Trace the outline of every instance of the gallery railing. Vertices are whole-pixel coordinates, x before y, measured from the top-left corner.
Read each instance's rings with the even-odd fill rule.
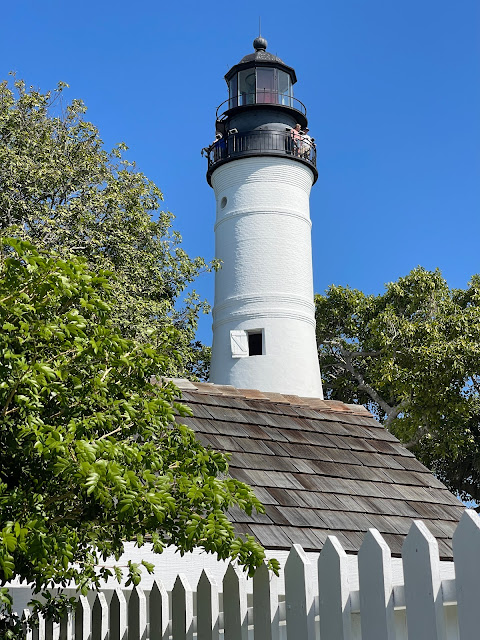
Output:
[[[209,171],[216,164],[225,160],[241,156],[262,155],[284,155],[304,161],[316,168],[316,149],[314,141],[308,136],[300,134],[295,134],[291,131],[254,130],[254,131],[230,133],[224,138],[220,139],[204,150],[207,154]]]
[[[269,90],[257,90],[256,92],[248,93],[243,93],[229,98],[219,105],[216,113],[217,119],[220,119],[225,112],[233,108],[251,105],[279,105],[291,108],[301,113],[305,116],[307,111],[305,106],[301,101],[286,93],[281,93],[277,91]]]

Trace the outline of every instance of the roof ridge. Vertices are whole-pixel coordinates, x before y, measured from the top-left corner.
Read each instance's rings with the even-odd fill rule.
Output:
[[[349,404],[336,400],[326,400],[321,398],[309,397],[304,397],[296,395],[262,391],[255,389],[238,389],[231,385],[224,385],[207,382],[194,382],[185,378],[165,377],[162,380],[171,382],[182,391],[193,392],[204,394],[241,398],[252,400],[261,400],[278,404],[283,404],[321,410],[327,412],[343,413],[367,415],[371,415],[367,408],[359,404]]]

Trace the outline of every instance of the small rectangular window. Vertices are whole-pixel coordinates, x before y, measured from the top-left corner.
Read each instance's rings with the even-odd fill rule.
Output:
[[[239,105],[255,104],[255,69],[247,69],[239,72],[238,77],[238,85],[239,101]]]
[[[257,96],[256,103],[275,103],[277,102],[274,90],[274,68],[257,68],[256,73],[256,88]]]
[[[229,97],[230,99],[229,104],[229,108],[233,108],[238,106],[238,99],[237,78],[237,74],[235,74],[230,81],[229,88]]]
[[[263,355],[263,335],[261,331],[257,331],[253,332],[248,332],[248,355],[250,356]]]
[[[288,106],[293,106],[292,101],[292,91],[291,80],[290,75],[285,72],[279,70],[277,71],[278,87],[279,103]]]

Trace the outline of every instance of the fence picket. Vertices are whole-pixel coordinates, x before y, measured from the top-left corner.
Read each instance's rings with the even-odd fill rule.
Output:
[[[109,640],[127,640],[127,602],[122,590],[117,588],[112,595],[109,611]]]
[[[215,580],[211,574],[207,569],[203,569],[197,587],[197,640],[219,640],[219,601],[218,586]]]
[[[453,547],[455,567],[458,620],[460,640],[470,640],[478,635],[479,630],[478,617],[478,608],[480,588],[480,518],[474,510],[466,509],[453,536]]]
[[[147,620],[146,597],[142,589],[136,586],[132,591],[128,604],[128,640],[146,640],[147,634]]]
[[[389,547],[376,529],[369,529],[359,550],[358,561],[360,596],[360,612],[362,637],[372,640],[395,640],[396,635],[395,628],[392,581],[391,554]]]
[[[172,592],[172,635],[175,640],[193,640],[193,593],[191,587],[186,578],[183,574],[179,574],[176,579]]]
[[[248,640],[247,598],[246,589],[246,579],[244,574],[240,569],[229,564],[223,580],[224,632],[225,638],[229,640]]]
[[[91,640],[91,609],[88,601],[85,596],[79,596],[78,602],[77,602],[74,615],[75,617],[74,627],[75,631],[75,640]]]
[[[420,638],[424,640],[446,640],[446,632],[440,576],[440,565],[437,542],[424,523],[420,521],[414,521],[411,526],[402,548],[402,552],[405,586],[405,594],[408,636],[412,638]]]
[[[168,594],[163,584],[160,580],[155,580],[150,593],[149,604],[150,635],[148,640],[168,640],[169,636],[169,611]]]
[[[36,630],[38,640],[45,640],[46,633],[46,629],[45,618],[41,615],[40,614],[38,621],[38,626]]]
[[[397,560],[392,561],[389,547],[376,529],[369,529],[358,554],[358,586],[349,583],[349,574],[356,580],[353,562],[347,556],[337,538],[329,536],[318,559],[318,568],[311,564],[301,545],[292,546],[284,568],[285,586],[284,596],[278,594],[278,580],[262,565],[253,578],[253,612],[247,609],[247,580],[244,572],[230,564],[223,580],[223,613],[219,606],[222,601],[217,583],[208,570],[204,569],[198,582],[196,630],[193,612],[194,594],[185,576],[178,575],[171,596],[172,609],[169,613],[169,595],[160,580],[153,583],[149,599],[139,587],[132,590],[129,599],[126,590],[102,591],[79,597],[74,612],[56,624],[40,616],[38,629],[26,630],[26,640],[148,640],[218,640],[281,640],[317,640],[320,628],[320,640],[404,640],[408,637],[417,640],[469,640],[479,637],[478,604],[480,600],[480,517],[474,511],[466,510],[453,537],[454,563],[439,561],[437,542],[422,522],[414,521],[403,545],[403,583]],[[25,587],[10,586],[14,600],[25,602]],[[24,616],[26,622],[32,613],[25,609]],[[111,593],[111,601],[107,604],[106,595]],[[319,613],[320,626],[314,617]]]
[[[311,565],[303,548],[299,545],[294,545],[289,554],[285,566],[285,593],[287,636],[287,640],[315,640],[315,621],[314,598],[311,580]]]
[[[350,640],[352,636],[348,579],[348,558],[338,539],[334,536],[328,536],[318,560],[319,600],[320,626],[320,639],[325,640],[333,639],[338,640]]]
[[[28,624],[31,614],[30,609],[26,608],[23,611],[23,616],[24,624],[23,622],[25,633],[25,640],[33,640],[33,636],[32,631]]]
[[[92,610],[92,640],[108,640],[108,624],[109,620],[108,611],[108,607],[105,595],[103,592],[98,592],[95,599]]]
[[[71,615],[68,611],[61,619],[59,625],[59,640],[68,640],[68,633],[71,622]]]
[[[278,601],[278,580],[276,576],[270,573],[266,565],[262,564],[256,571],[253,580],[253,606],[254,640],[279,640],[279,624]]]
[[[48,618],[45,622],[45,640],[59,640],[59,636],[60,630],[59,623],[55,622]]]

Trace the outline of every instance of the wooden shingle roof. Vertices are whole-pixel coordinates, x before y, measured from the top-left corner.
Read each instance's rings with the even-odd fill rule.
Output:
[[[295,543],[301,544],[305,550],[320,551],[328,535],[336,535],[347,552],[358,553],[365,532],[372,527],[379,530],[395,555],[400,553],[402,544],[413,519],[422,519],[438,541],[441,558],[452,558],[451,538],[465,506],[390,433],[361,406],[332,401],[236,389],[232,387],[175,379],[175,383],[182,391],[182,402],[191,408],[194,417],[178,418],[195,431],[200,441],[208,447],[230,454],[230,474],[235,478],[248,483],[265,506],[266,514],[249,517],[237,508],[230,511],[237,533],[251,533],[263,546],[273,549],[288,549]]]

